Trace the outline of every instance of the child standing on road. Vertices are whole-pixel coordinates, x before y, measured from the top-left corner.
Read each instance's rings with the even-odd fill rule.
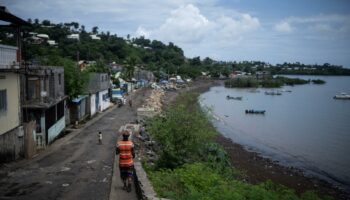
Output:
[[[102,144],[102,133],[103,132],[99,131],[98,136],[99,144]]]

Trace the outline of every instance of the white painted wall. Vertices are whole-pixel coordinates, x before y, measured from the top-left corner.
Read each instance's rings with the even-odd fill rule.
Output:
[[[96,112],[96,95],[94,94],[93,93],[90,97],[90,106],[91,116],[93,116]]]
[[[110,98],[108,97],[107,99],[103,100],[103,96],[106,95],[108,95],[108,90],[103,90],[105,91],[100,91],[99,93],[99,97],[100,111],[104,111],[105,110],[109,107],[110,107],[111,103],[110,102]]]
[[[19,75],[14,73],[0,73],[0,90],[6,89],[7,103],[7,108],[6,112],[1,112],[0,115],[0,135],[20,125],[19,112],[20,112],[19,108],[20,94],[20,82]]]

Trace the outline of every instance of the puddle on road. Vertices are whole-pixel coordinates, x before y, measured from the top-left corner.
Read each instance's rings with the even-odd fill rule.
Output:
[[[63,186],[61,187],[67,187],[71,184],[65,183],[61,185]]]
[[[63,172],[71,170],[71,168],[67,167],[61,167],[61,170],[59,171]]]
[[[100,182],[107,182],[107,178],[106,177]]]
[[[97,161],[95,160],[89,160],[85,162],[89,163],[87,164],[91,164]]]

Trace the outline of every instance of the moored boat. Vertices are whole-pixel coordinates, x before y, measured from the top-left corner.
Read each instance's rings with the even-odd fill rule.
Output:
[[[265,94],[268,95],[282,95],[282,93],[278,91],[276,92],[274,91],[270,91],[272,92],[265,91]]]
[[[346,93],[342,93],[338,95],[336,95],[332,98],[337,99],[350,99],[350,95]]]
[[[251,109],[249,110],[245,110],[245,113],[248,114],[265,114],[266,111],[264,110],[255,110]]]
[[[228,95],[226,97],[229,101],[230,99],[235,100],[242,100],[243,97],[239,96],[240,97],[233,97]]]

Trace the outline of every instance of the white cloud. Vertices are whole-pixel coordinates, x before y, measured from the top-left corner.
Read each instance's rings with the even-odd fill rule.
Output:
[[[144,36],[146,38],[148,38],[150,36],[150,32],[149,32],[144,28],[141,26],[137,28],[135,36],[136,34],[137,37]]]
[[[311,28],[309,29],[313,31],[324,32],[330,32],[334,30],[335,30],[330,24],[318,23],[319,24],[312,25],[308,28]]]
[[[216,18],[209,19],[208,17],[201,13],[198,7],[197,7],[192,4],[188,4],[171,11],[164,23],[153,29],[144,29],[141,25],[135,35],[139,35],[141,27],[143,31],[149,33],[150,38],[157,39],[167,42],[171,41],[185,48],[191,45],[202,46],[209,43],[212,48],[215,46],[222,46],[233,45],[238,43],[245,38],[245,34],[252,32],[260,28],[260,22],[257,18],[245,13],[235,13],[234,17],[223,15]]]
[[[349,18],[350,16],[346,15],[332,14],[328,14],[330,15],[321,15],[302,17],[290,17],[286,19],[288,22],[293,23],[300,23],[298,24],[305,23],[311,23],[330,22],[340,22],[349,21]]]
[[[281,22],[275,25],[275,30],[279,31],[280,32],[290,33],[292,31],[292,27],[291,26],[288,22],[284,21],[282,22]]]
[[[211,22],[207,18],[201,14],[199,9],[191,4],[189,4],[172,11],[170,17],[167,18],[165,22],[157,28],[151,32],[151,36],[163,40],[167,41],[180,42],[182,43],[187,42],[194,42],[201,41],[205,36],[212,26]]]
[[[248,14],[242,14],[233,18],[234,17],[223,16],[218,19],[215,20],[215,30],[212,31],[218,35],[216,36],[221,37],[233,39],[242,37],[247,33],[252,32],[260,28],[260,23],[258,19],[259,18],[252,17]]]
[[[345,31],[350,29],[350,16],[348,15],[330,14],[328,15],[321,15],[302,17],[289,17],[283,20],[277,24],[275,26],[275,30],[282,32],[290,32],[295,29],[303,30],[307,30],[319,32],[345,32]]]

